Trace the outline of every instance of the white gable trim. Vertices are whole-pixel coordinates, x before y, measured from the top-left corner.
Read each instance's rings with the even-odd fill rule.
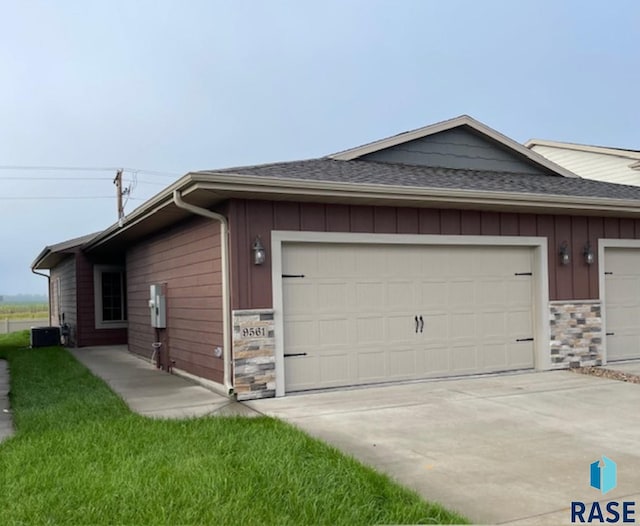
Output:
[[[477,132],[523,156],[533,163],[543,167],[565,177],[577,178],[577,175],[554,163],[542,156],[504,135],[467,115],[463,115],[458,117],[414,130],[409,131],[327,156],[335,160],[342,160],[347,161],[356,159],[362,156],[405,143],[463,126],[468,126]]]

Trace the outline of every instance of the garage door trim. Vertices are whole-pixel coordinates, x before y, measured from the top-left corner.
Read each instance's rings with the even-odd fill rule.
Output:
[[[599,288],[599,299],[601,306],[602,332],[605,336],[602,340],[602,348],[603,364],[606,365],[608,360],[607,345],[607,333],[606,306],[607,306],[606,299],[605,272],[606,271],[605,262],[606,248],[633,248],[640,249],[640,240],[622,239],[605,239],[598,239]]]
[[[282,271],[282,259],[283,245],[290,242],[311,243],[398,245],[417,245],[499,246],[530,247],[534,249],[534,270],[535,284],[534,299],[535,303],[534,310],[535,342],[534,361],[537,371],[550,368],[549,342],[550,334],[548,319],[548,276],[547,237],[503,236],[457,236],[393,234],[328,233],[322,232],[280,231],[273,230],[271,235],[272,288],[273,299],[275,335],[276,396],[285,396],[284,333]]]

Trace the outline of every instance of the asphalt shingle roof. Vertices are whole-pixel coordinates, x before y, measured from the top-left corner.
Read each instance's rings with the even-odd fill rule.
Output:
[[[315,159],[231,168],[206,172],[224,173],[298,180],[322,181],[344,183],[469,190],[497,192],[510,192],[524,194],[538,194],[640,200],[640,187],[601,182],[587,179],[565,177],[553,175],[537,175],[518,173],[504,173],[498,172],[409,165],[357,160],[347,161],[320,158]]]

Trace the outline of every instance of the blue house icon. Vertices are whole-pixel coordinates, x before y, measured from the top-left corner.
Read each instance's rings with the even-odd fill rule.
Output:
[[[590,484],[593,488],[598,489],[604,494],[605,494],[615,488],[617,484],[617,466],[614,461],[603,455],[601,461],[599,460],[590,464]]]

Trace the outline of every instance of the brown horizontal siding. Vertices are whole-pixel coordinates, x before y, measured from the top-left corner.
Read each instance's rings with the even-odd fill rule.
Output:
[[[264,265],[256,266],[251,263],[251,246],[256,236],[260,236],[268,254],[271,250],[270,234],[272,230],[453,235],[524,236],[539,236],[548,238],[549,295],[551,300],[569,300],[594,299],[599,297],[598,280],[597,242],[600,237],[640,239],[640,220],[586,216],[556,215],[469,210],[362,206],[334,204],[302,203],[243,200],[232,200],[227,207],[231,231],[230,252],[232,269],[232,305],[234,309],[272,308],[270,256]],[[558,254],[560,243],[566,240],[572,251],[571,265],[560,265]],[[588,240],[596,254],[596,262],[589,266],[584,262],[583,249]]]
[[[152,353],[152,342],[163,341],[163,354],[168,352],[176,367],[196,375],[219,382],[223,381],[223,360],[214,356],[214,348],[223,344],[220,237],[218,223],[208,219],[196,217],[138,243],[127,251],[127,276],[129,331],[129,350],[149,358]],[[167,328],[156,331],[151,326],[148,304],[150,285],[155,283],[166,284]],[[167,356],[163,355],[166,367]]]

